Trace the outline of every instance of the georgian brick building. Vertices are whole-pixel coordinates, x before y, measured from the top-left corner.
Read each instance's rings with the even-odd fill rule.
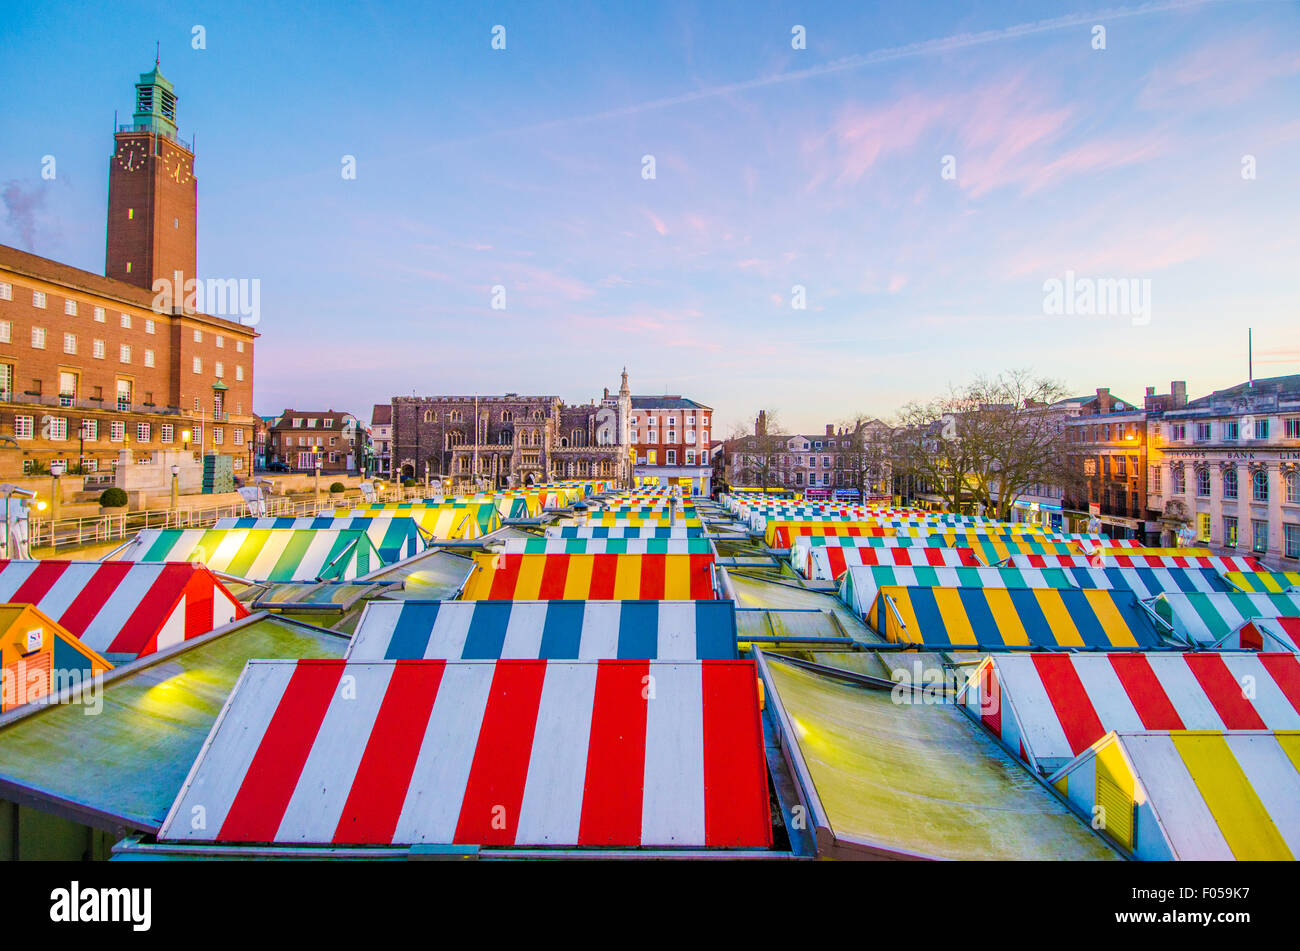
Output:
[[[299,472],[314,472],[318,455],[322,474],[337,475],[357,474],[364,469],[364,429],[355,415],[332,410],[312,411],[285,409],[269,430],[269,462],[282,462]]]
[[[557,396],[527,396],[511,393],[500,396],[393,397],[392,404],[392,456],[393,478],[423,480],[450,479],[462,483],[485,483],[494,487],[530,485],[563,478],[607,478],[626,482],[629,474],[628,432],[631,398],[624,370],[622,389],[614,396],[606,389],[601,400],[579,405],[566,404]]]
[[[196,185],[192,150],[176,136],[174,92],[156,68],[140,77],[134,122],[117,130],[110,166],[105,277],[10,247],[0,246],[0,478],[44,472],[54,458],[66,462],[70,472],[103,470],[115,464],[121,450],[129,450],[136,461],[146,461],[159,451],[190,449],[195,455],[226,456],[235,475],[246,474],[254,459],[253,370],[255,331],[239,322],[178,305],[158,309],[154,280],[194,277]]]

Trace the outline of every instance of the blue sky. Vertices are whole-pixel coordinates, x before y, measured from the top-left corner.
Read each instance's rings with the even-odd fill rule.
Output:
[[[129,122],[134,83],[160,41],[163,73],[176,84],[181,135],[197,139],[200,275],[262,280],[255,392],[258,412],[319,405],[368,414],[370,404],[400,393],[546,392],[586,401],[628,368],[635,393],[682,393],[717,407],[720,435],[763,405],[777,409],[787,428],[811,430],[861,411],[883,416],[980,373],[1028,366],[1081,394],[1103,385],[1129,400],[1183,378],[1194,396],[1245,378],[1245,327],[1254,326],[1257,376],[1300,372],[1300,6],[1293,2],[1106,4],[978,3],[548,3],[287,5],[274,3],[24,4],[3,0],[0,69],[8,132],[0,145],[0,241],[101,273],[112,113]],[[1044,282],[1070,271],[1082,278],[1150,280],[1150,318],[1044,314]],[[58,178],[41,181],[40,161],[55,155]],[[206,28],[206,50],[191,49],[192,26]],[[341,177],[342,156],[356,156],[356,180]],[[506,50],[490,48],[495,24],[506,27]],[[1106,27],[1106,49],[1092,49],[1093,24]],[[493,286],[506,287],[506,310],[491,308]],[[806,27],[806,49],[792,49],[792,26]],[[642,156],[655,156],[655,179],[642,178]],[[791,307],[793,286],[805,287],[806,309]],[[1253,156],[1256,178],[1242,178],[1243,156]],[[944,155],[954,158],[956,178],[941,176]]]

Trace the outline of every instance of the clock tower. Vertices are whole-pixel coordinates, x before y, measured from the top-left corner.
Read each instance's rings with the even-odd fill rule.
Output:
[[[177,135],[176,98],[172,84],[162,76],[157,61],[153,70],[141,75],[136,87],[136,106],[132,124],[119,126],[115,131],[115,147],[110,164],[106,262],[105,275],[153,291],[155,278],[174,280],[180,271],[182,285],[175,289],[177,303],[183,300],[184,281],[196,277],[196,224],[197,190],[192,146]]]

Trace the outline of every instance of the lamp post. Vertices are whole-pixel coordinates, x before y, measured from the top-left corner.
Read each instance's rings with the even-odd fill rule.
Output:
[[[51,525],[51,542],[53,545],[53,523],[58,520],[61,500],[60,477],[66,472],[66,462],[60,458],[50,461],[49,469],[52,480],[51,511],[50,517]]]
[[[321,464],[321,450],[319,445],[315,445],[313,449],[315,476],[315,503],[318,513],[320,508],[320,486]]]
[[[181,435],[183,443],[183,450],[188,454],[188,445],[192,435],[190,430],[187,429],[182,431]]]
[[[176,464],[172,464],[171,469],[172,480],[171,487],[171,508],[176,517],[179,525],[178,506],[179,508],[179,477],[180,467]]]

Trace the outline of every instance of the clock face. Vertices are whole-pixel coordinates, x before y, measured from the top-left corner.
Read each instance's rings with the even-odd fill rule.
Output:
[[[142,144],[138,142],[126,142],[121,145],[117,154],[117,161],[120,167],[128,171],[133,171],[142,167],[145,159],[145,150]]]
[[[165,175],[177,184],[186,184],[192,179],[192,171],[187,160],[183,157],[171,152],[164,153]]]

